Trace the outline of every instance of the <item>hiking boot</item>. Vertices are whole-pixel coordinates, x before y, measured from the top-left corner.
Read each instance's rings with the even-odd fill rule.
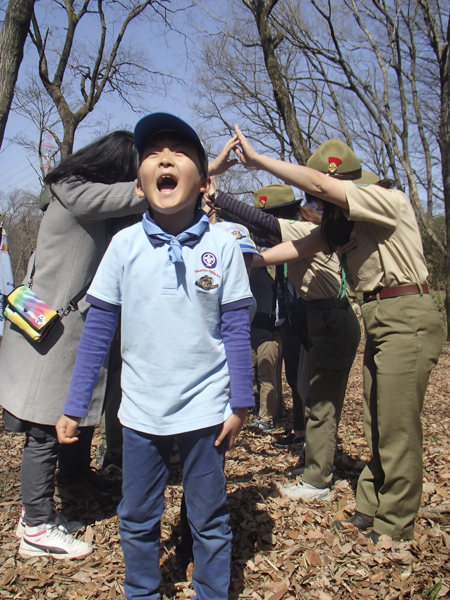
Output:
[[[297,464],[290,472],[293,475],[303,475],[303,474],[305,470],[305,466],[303,465],[301,466]]]
[[[374,518],[359,512],[355,511],[354,515],[349,519],[345,521],[341,521],[337,520],[333,522],[333,526],[339,531],[345,528],[345,524],[349,523],[361,531],[365,531],[373,527]]]
[[[57,526],[62,525],[68,533],[72,534],[84,529],[84,524],[79,521],[69,521],[68,518],[55,509],[54,508],[52,516],[51,523]],[[24,515],[25,511],[23,506],[21,510],[21,515],[19,519],[15,534],[18,539],[22,538],[24,534],[26,525],[23,520]]]
[[[256,417],[250,426],[253,430],[254,429],[261,431],[262,433],[266,433],[270,432],[274,430],[274,426],[272,421],[266,422],[262,421],[261,417]]]
[[[26,525],[24,533],[19,546],[19,554],[26,557],[35,556],[51,556],[58,560],[73,559],[82,558],[89,555],[94,551],[90,544],[76,539],[62,526],[58,526],[52,523],[48,523],[33,527]]]
[[[380,540],[381,534],[379,534],[374,531],[370,531],[369,533],[365,534],[364,534],[366,538],[371,540],[375,546],[377,545]]]
[[[294,432],[292,432],[281,436],[279,436],[274,443],[274,446],[282,448],[286,448],[290,446],[304,446],[305,442],[305,437],[296,436]]]
[[[305,500],[309,499],[326,500],[331,500],[332,495],[330,488],[317,488],[305,482],[300,482],[281,488],[280,491],[291,500]]]

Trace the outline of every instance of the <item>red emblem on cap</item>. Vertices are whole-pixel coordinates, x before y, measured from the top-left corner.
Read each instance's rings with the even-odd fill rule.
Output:
[[[267,201],[267,197],[265,196],[259,196],[259,200],[260,208],[264,208]]]
[[[337,169],[337,168],[342,162],[342,160],[336,157],[328,157],[329,167],[328,166],[328,171],[331,173],[335,173]]]

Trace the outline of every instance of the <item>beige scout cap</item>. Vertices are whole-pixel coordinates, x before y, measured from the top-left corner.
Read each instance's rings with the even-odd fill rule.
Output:
[[[378,182],[380,178],[376,175],[367,171],[362,170],[360,161],[350,147],[340,140],[332,139],[321,144],[307,162],[307,166],[326,174],[344,180],[351,180],[357,184],[372,184]]]
[[[300,205],[302,199],[295,199],[295,195],[291,186],[284,184],[270,184],[254,192],[254,207],[269,211],[273,209],[289,206]]]

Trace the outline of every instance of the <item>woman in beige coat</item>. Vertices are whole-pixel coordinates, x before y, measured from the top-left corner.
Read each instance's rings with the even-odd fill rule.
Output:
[[[135,196],[136,158],[132,133],[119,130],[104,137],[64,160],[46,179],[51,191],[51,198],[41,223],[36,250],[29,263],[26,284],[34,270],[32,289],[38,297],[56,310],[66,306],[68,302],[87,289],[93,277],[114,232],[126,225],[131,215],[143,214],[147,203]],[[40,546],[60,546],[59,557],[70,557],[80,551],[73,544],[76,540],[56,526],[63,524],[73,530],[78,524],[68,524],[54,509],[53,496],[58,447],[54,426],[59,418],[68,392],[77,349],[89,305],[82,297],[69,313],[54,327],[43,341],[38,343],[28,341],[14,325],[7,324],[0,353],[0,402],[4,409],[4,423],[10,430],[27,432],[21,472],[24,514],[17,531],[19,537],[23,535],[25,527],[43,525]],[[87,466],[89,462],[89,443],[93,426],[100,421],[106,381],[106,368],[95,389],[88,417],[81,424],[81,438],[87,437],[87,443],[78,442],[80,459],[87,453]],[[35,554],[46,553],[37,549]]]

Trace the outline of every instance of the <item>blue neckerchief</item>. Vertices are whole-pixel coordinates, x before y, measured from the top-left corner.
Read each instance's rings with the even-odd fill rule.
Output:
[[[164,243],[168,243],[168,250],[169,258],[172,263],[183,262],[182,251],[182,244],[192,247],[196,245],[205,231],[209,226],[208,216],[202,210],[198,210],[193,222],[186,230],[175,236],[164,231],[157,225],[150,215],[149,210],[145,214],[142,221],[143,227],[151,242],[155,246],[163,245]]]

